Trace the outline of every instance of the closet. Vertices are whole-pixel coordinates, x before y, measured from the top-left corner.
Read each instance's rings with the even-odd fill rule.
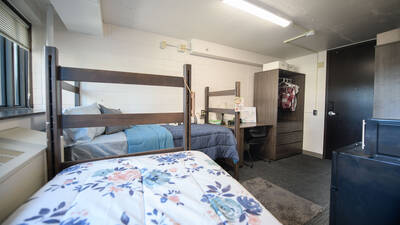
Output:
[[[283,158],[296,154],[302,153],[303,137],[304,104],[305,82],[305,75],[300,73],[279,69],[264,71],[255,73],[254,82],[254,106],[256,107],[257,115],[257,122],[259,123],[272,124],[268,137],[264,146],[264,153],[263,157],[273,160],[277,160]],[[291,104],[283,106],[280,96],[287,83],[289,87],[295,87],[299,89],[296,95],[296,107],[289,107]]]

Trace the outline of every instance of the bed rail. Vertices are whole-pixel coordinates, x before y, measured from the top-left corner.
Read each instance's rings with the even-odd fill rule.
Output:
[[[60,119],[63,128],[76,128],[109,126],[134,125],[150,124],[171,123],[179,123],[183,122],[184,113],[143,113],[139,114],[96,114],[92,115],[88,114],[82,115],[62,115]]]
[[[184,83],[182,77],[174,76],[157,75],[151,74],[136,73],[115,71],[103,70],[99,70],[78,68],[64,67],[59,67],[59,80],[70,81],[90,82],[109,83],[131,84],[142,85],[160,86],[179,87],[183,87]]]
[[[240,97],[240,82],[238,81],[236,82],[235,83],[235,89],[210,92],[210,88],[207,86],[205,89],[205,123],[208,124],[209,122],[209,114],[210,112],[222,114],[222,118],[224,114],[232,114],[236,117],[235,118],[234,132],[237,143],[240,143],[241,134],[240,129],[240,112],[236,112],[234,109],[214,108],[209,108],[209,105],[210,97],[225,96],[231,96]],[[234,164],[233,166],[235,175],[234,175],[237,180],[239,179],[238,164]],[[236,148],[239,148],[238,144]]]
[[[47,90],[46,94],[47,120],[46,124],[48,144],[47,155],[47,166],[48,178],[50,179],[62,169],[75,164],[83,162],[95,161],[107,158],[107,159],[141,155],[190,150],[191,129],[190,124],[190,116],[191,96],[190,92],[191,82],[191,65],[187,64],[183,65],[183,77],[148,74],[114,71],[64,67],[58,65],[58,50],[54,47],[46,46],[45,50],[46,58],[46,80]],[[130,154],[119,155],[80,161],[62,162],[62,138],[64,128],[74,128],[125,125],[150,124],[171,123],[180,123],[184,123],[183,147],[168,149],[156,150]],[[149,113],[127,114],[75,115],[62,115],[62,90],[69,91],[75,93],[75,105],[80,106],[80,82],[90,82],[113,83],[142,85],[157,86],[178,87],[183,88],[183,112],[169,113]],[[75,81],[73,85],[65,81]]]
[[[209,105],[210,97],[223,96],[231,96],[240,97],[240,82],[236,81],[238,82],[235,82],[235,89],[229,90],[216,91],[210,92],[208,87],[205,88],[205,123],[209,123],[209,114],[210,112],[224,114],[231,114],[235,115],[235,131],[240,128],[240,113],[235,111],[234,109],[214,108],[209,108]],[[238,126],[237,128],[236,126],[237,124]]]
[[[63,81],[62,84],[62,89],[67,91],[72,92],[75,94],[75,106],[80,106],[80,82],[75,80],[74,85],[72,85],[68,83]]]
[[[236,89],[231,89],[233,90],[229,90],[219,91],[209,92],[209,96],[229,96],[236,95]]]
[[[128,154],[124,154],[122,157],[137,156],[152,154],[167,153],[177,152],[180,151],[184,151],[184,148],[182,147],[176,147],[178,148],[173,148],[167,149],[157,150],[142,152]],[[102,158],[98,158],[86,160],[73,161],[65,162],[62,164],[62,168],[60,169],[64,169],[68,167],[76,164],[81,163],[96,161],[107,159],[110,159],[121,158],[121,156],[122,155],[115,155],[111,156],[107,156]]]

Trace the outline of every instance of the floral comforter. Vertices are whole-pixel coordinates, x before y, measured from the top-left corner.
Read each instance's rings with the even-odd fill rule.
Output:
[[[247,224],[251,225],[262,224],[280,224],[274,216],[268,211],[243,187],[205,154],[197,151],[172,153],[115,159],[79,164],[66,169],[61,172],[34,195],[5,221],[5,224],[30,224],[95,225],[138,224]]]

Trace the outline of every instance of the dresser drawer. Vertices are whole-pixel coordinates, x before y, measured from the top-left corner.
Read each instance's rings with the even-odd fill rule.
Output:
[[[302,153],[302,147],[303,143],[301,142],[296,142],[298,143],[294,143],[281,145],[276,146],[276,159],[279,159],[287,157],[295,154],[299,154]]]
[[[296,132],[284,133],[277,134],[277,145],[289,144],[291,143],[302,142],[303,140],[303,131],[294,131]]]
[[[303,122],[299,121],[289,121],[285,122],[278,122],[277,125],[277,132],[278,134],[283,133],[285,133],[297,131],[302,131],[303,129]]]

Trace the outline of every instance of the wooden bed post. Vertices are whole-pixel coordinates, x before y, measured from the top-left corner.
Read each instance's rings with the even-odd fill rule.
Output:
[[[183,71],[184,81],[187,84],[184,84],[183,93],[183,98],[184,110],[183,108],[184,114],[184,137],[183,142],[185,151],[190,150],[191,150],[191,108],[190,110],[191,104],[191,95],[190,91],[191,87],[191,65],[186,63],[183,67]]]
[[[75,106],[80,106],[81,102],[80,104],[80,83],[79,81],[75,81],[74,84],[75,84],[74,86],[78,88],[78,92],[76,93],[75,94]]]
[[[209,87],[207,87],[209,86],[205,87],[205,110],[204,123],[207,124],[209,123],[209,111],[208,113],[209,107]]]
[[[240,133],[240,112],[236,112],[235,110],[235,133],[236,137],[238,137],[238,133]],[[240,97],[240,82],[235,82],[235,97]]]
[[[61,83],[58,79],[58,52],[55,47],[45,46],[45,69],[47,90],[46,95],[47,120],[46,124],[48,149],[47,150],[47,166],[48,178],[51,179],[56,173],[60,171],[61,167],[61,137],[62,133],[61,122],[59,121],[59,117],[62,112],[61,92],[62,90]]]
[[[240,112],[236,112],[235,110],[235,136],[237,143],[237,147],[238,151],[241,147],[242,148],[243,143],[241,143],[241,135],[244,135],[241,133],[240,124]],[[234,169],[235,179],[239,180],[239,163],[238,161],[235,165],[234,163]],[[240,97],[240,82],[236,81],[238,82],[235,82],[235,97]]]

